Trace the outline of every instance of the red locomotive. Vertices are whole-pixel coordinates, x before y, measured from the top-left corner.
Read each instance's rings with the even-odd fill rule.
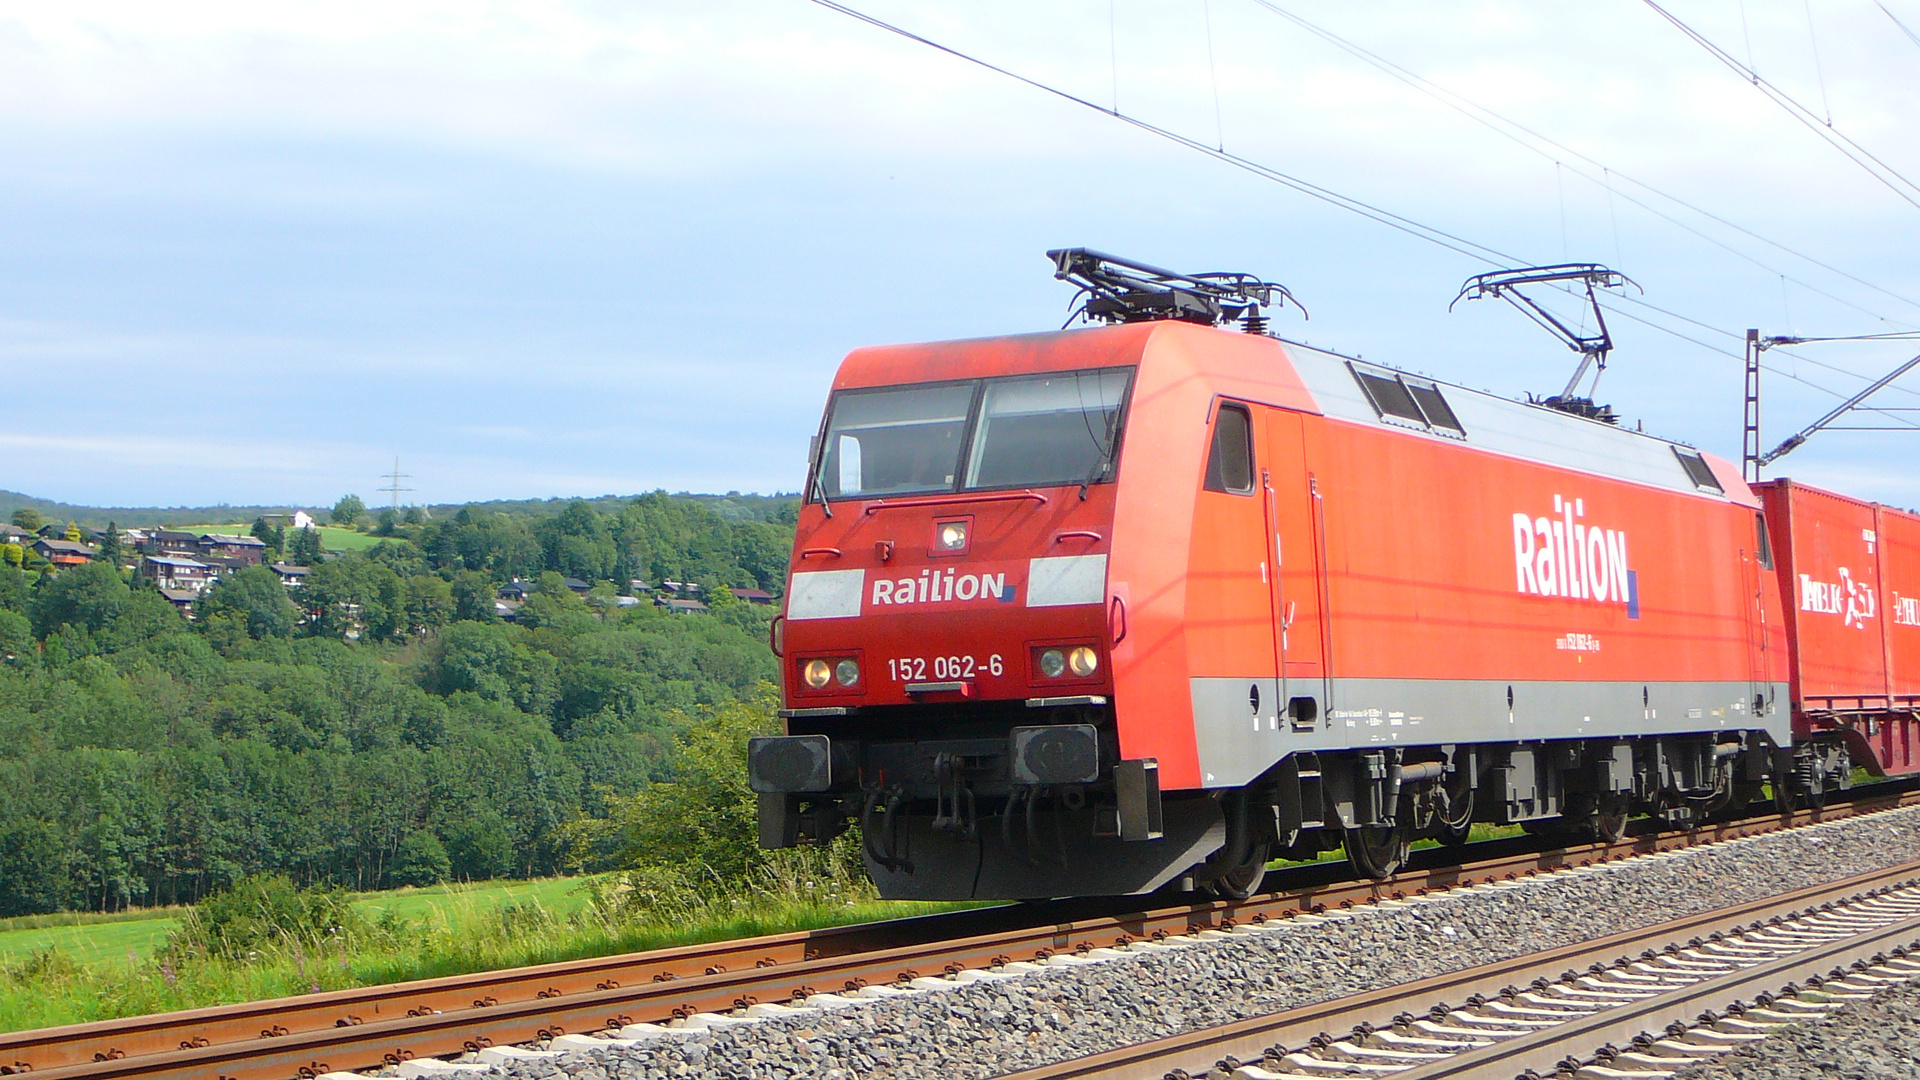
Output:
[[[1119,895],[1182,887],[1233,897],[1254,889],[1269,858],[1341,847],[1365,873],[1391,876],[1417,837],[1463,838],[1473,820],[1620,834],[1629,815],[1656,812],[1679,824],[1757,799],[1769,781],[1782,800],[1845,785],[1856,760],[1878,774],[1920,770],[1920,518],[1779,481],[1751,489],[1729,462],[1612,424],[1610,415],[1511,401],[1267,336],[1261,306],[1290,299],[1280,288],[1237,276],[1183,276],[1077,249],[1053,253],[1060,275],[1091,291],[1086,313],[1115,325],[1042,334],[855,350],[839,369],[812,457],[775,651],[783,658],[786,733],[749,746],[763,846],[825,842],[856,821],[882,895],[926,899]]]

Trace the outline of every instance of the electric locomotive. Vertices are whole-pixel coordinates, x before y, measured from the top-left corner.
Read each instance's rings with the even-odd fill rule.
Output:
[[[1782,799],[1845,785],[1855,759],[1913,769],[1912,712],[1920,702],[1920,616],[1900,647],[1914,654],[1900,695],[1889,644],[1879,697],[1800,708],[1803,668],[1789,635],[1803,589],[1771,538],[1784,527],[1800,551],[1785,486],[1773,514],[1730,462],[1617,425],[1609,413],[1572,402],[1515,402],[1270,336],[1264,311],[1291,299],[1283,288],[1239,275],[1183,275],[1074,248],[1051,253],[1058,276],[1082,287],[1095,328],[856,350],[841,364],[811,455],[783,612],[772,631],[783,674],[785,735],[752,740],[747,757],[764,847],[822,843],[858,823],[870,874],[889,899],[1034,898],[1195,890],[1232,898],[1254,890],[1269,860],[1340,848],[1368,875],[1390,877],[1418,836],[1461,841],[1474,820],[1619,836],[1630,814],[1657,813],[1681,825],[1757,798],[1769,780]],[[1868,714],[1906,738],[1906,759],[1876,755]]]

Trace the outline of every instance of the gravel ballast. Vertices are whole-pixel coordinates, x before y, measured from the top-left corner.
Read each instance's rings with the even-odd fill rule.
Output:
[[[1920,987],[1909,984],[1876,995],[1870,1001],[1854,1003],[1826,1020],[1791,1026],[1770,1037],[1678,1074],[1674,1080],[1801,1080],[1808,1077],[1838,1080],[1920,1080]]]
[[[1305,917],[1224,934],[1098,952],[1098,960],[1062,957],[1016,974],[967,973],[963,982],[920,980],[938,988],[833,1001],[830,1007],[774,1015],[754,1022],[663,1035],[632,1045],[496,1064],[486,1075],[523,1080],[744,1080],[989,1077],[1605,936],[1920,859],[1920,807],[1657,855],[1359,908],[1327,918]]]

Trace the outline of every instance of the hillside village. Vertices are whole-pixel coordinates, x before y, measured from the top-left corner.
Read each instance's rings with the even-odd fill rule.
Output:
[[[92,529],[73,522],[34,524],[33,515],[16,514],[13,522],[0,524],[0,557],[5,564],[30,572],[57,575],[64,569],[93,562],[110,562],[136,583],[149,583],[191,621],[197,605],[222,579],[243,568],[265,565],[276,575],[298,607],[301,588],[312,567],[339,557],[340,552],[323,548],[317,519],[300,509],[289,514],[267,514],[257,519],[249,533],[202,533],[164,528]],[[635,578],[614,589],[613,606],[630,607],[649,602],[673,614],[702,614],[709,610],[701,583],[667,580],[651,583]],[[517,576],[498,588],[494,601],[495,617],[511,623],[537,586]],[[734,599],[754,605],[773,605],[775,598],[763,589],[730,587]],[[572,576],[563,578],[566,588],[585,597],[596,585]]]

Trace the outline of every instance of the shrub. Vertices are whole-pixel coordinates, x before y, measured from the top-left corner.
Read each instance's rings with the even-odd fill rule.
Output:
[[[261,874],[243,878],[191,908],[167,947],[169,952],[194,952],[242,960],[268,947],[292,945],[313,947],[364,928],[347,891],[335,888],[298,889],[284,874]]]
[[[831,845],[767,851],[758,846],[757,796],[748,788],[744,750],[749,737],[778,731],[770,687],[762,686],[758,701],[700,707],[685,724],[669,766],[669,776],[628,797],[612,799],[611,825],[617,832],[623,866],[624,905],[669,913],[683,906],[756,895],[777,895],[789,899],[870,894],[859,852],[858,837],[850,833]]]

